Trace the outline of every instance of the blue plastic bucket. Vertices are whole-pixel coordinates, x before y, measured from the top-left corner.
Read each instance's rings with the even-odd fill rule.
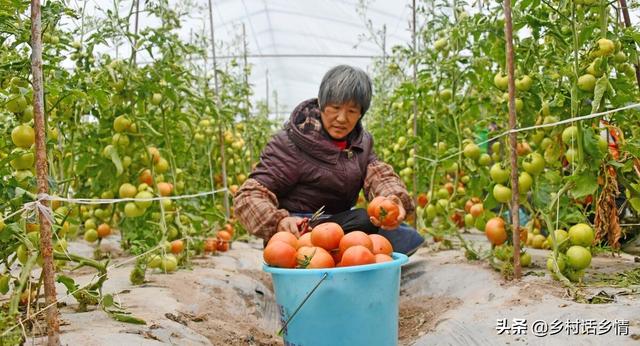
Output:
[[[263,266],[263,270],[271,274],[282,327],[327,272],[327,276],[290,321],[283,333],[285,345],[385,345],[396,345],[398,341],[398,319],[399,309],[400,267],[408,261],[408,256],[398,253],[393,253],[393,261],[368,265],[323,269],[286,269]]]

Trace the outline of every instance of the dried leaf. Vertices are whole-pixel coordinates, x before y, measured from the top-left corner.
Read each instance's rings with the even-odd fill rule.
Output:
[[[614,174],[608,174],[616,171],[610,170],[608,166],[604,165],[602,171],[604,176],[605,184],[596,204],[596,207],[594,224],[596,232],[596,241],[600,241],[606,237],[608,243],[611,248],[615,250],[619,250],[620,246],[619,240],[622,234],[622,230],[619,223],[618,212],[615,199],[619,192],[617,180]]]

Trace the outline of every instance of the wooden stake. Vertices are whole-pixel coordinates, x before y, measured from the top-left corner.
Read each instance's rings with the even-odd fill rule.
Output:
[[[626,0],[619,0],[620,2],[620,7],[622,11],[623,16],[626,27],[630,28],[632,26],[627,5]],[[635,67],[636,78],[638,85],[639,89],[640,87],[640,63],[638,58],[634,63]]]
[[[412,44],[413,66],[413,84],[417,86],[417,61],[416,57],[417,49],[416,18],[416,1],[412,0],[412,38],[413,46]],[[417,120],[417,94],[414,90],[413,101],[413,135],[415,139],[417,136],[418,123]],[[418,198],[417,187],[418,182],[417,175],[417,167],[413,173],[413,195],[414,205],[417,206],[417,196]],[[417,161],[415,155],[417,151],[417,143],[414,142],[413,148],[414,150],[413,161],[414,159],[414,166]]]
[[[511,204],[512,236],[514,250],[513,253],[514,275],[515,279],[521,279],[520,249],[519,204],[518,174],[517,157],[517,135],[514,131],[509,134],[511,170],[511,181],[512,197]],[[517,127],[515,103],[515,82],[513,37],[511,9],[511,0],[504,1],[505,27],[505,33],[507,60],[508,90],[509,100],[508,104],[509,114],[509,128],[512,130]]]
[[[46,152],[46,127],[44,115],[44,97],[42,52],[41,7],[40,0],[31,0],[31,6],[32,68],[33,100],[35,131],[36,167],[38,194],[48,194],[48,170]],[[48,346],[60,345],[59,336],[59,316],[54,279],[55,272],[53,262],[52,236],[51,227],[48,217],[42,211],[38,209],[40,224],[40,249],[43,259],[43,268],[45,303],[48,308],[46,313],[48,340]],[[46,199],[40,202],[46,207],[50,205]]]

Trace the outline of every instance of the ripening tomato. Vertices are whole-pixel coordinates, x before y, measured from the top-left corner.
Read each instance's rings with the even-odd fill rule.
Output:
[[[235,234],[235,230],[232,224],[230,223],[226,223],[224,227],[225,232],[226,230],[232,237]]]
[[[492,245],[500,245],[504,243],[507,239],[507,235],[505,227],[505,221],[500,217],[494,217],[487,221],[485,228],[485,234]]]
[[[484,211],[483,204],[481,203],[476,203],[470,208],[469,213],[475,218],[479,217]]]
[[[375,263],[375,256],[370,250],[365,247],[361,245],[356,245],[349,248],[343,253],[342,258],[340,262],[340,266],[350,266],[363,265]]]
[[[311,232],[311,240],[313,245],[321,247],[328,251],[338,248],[340,241],[344,235],[344,231],[339,224],[330,222],[320,224],[313,228]]]
[[[111,228],[108,224],[104,223],[100,225],[99,225],[97,229],[97,233],[99,238],[103,238],[109,236],[111,233]]]
[[[375,254],[382,254],[391,255],[393,251],[392,246],[388,239],[381,235],[377,234],[370,234],[369,237],[372,242],[372,252]]]
[[[170,196],[173,190],[173,186],[171,183],[161,182],[157,184],[157,185],[159,193],[162,196]]]
[[[230,242],[232,239],[231,235],[228,232],[224,231],[219,231],[216,236],[218,239],[224,242]]]
[[[139,180],[141,183],[145,183],[150,186],[153,185],[153,179],[151,173],[152,172],[148,169],[145,169],[140,173]]]
[[[295,248],[289,244],[278,240],[269,243],[264,250],[263,254],[263,258],[266,263],[271,266],[285,268],[294,268],[297,264],[297,252]]]
[[[184,248],[184,242],[181,240],[173,240],[171,243],[171,252],[174,254],[178,254],[182,252]]]
[[[313,247],[303,246],[297,250],[297,257],[298,265],[302,268],[310,269],[329,268],[335,267],[335,263],[333,258],[329,252],[324,249],[320,247]]]
[[[423,208],[427,205],[429,200],[426,194],[424,193],[420,193],[418,196],[417,201],[418,205],[422,208]]]
[[[224,252],[228,251],[229,249],[229,242],[224,241],[218,238],[217,241],[216,247],[217,251]]]
[[[352,231],[343,236],[339,244],[339,251],[343,253],[347,249],[352,246],[359,245],[364,246],[371,251],[373,251],[373,244],[370,237],[365,233],[361,231]]]
[[[207,252],[215,252],[217,249],[217,239],[209,237],[210,238],[206,238],[204,242],[204,251]]]

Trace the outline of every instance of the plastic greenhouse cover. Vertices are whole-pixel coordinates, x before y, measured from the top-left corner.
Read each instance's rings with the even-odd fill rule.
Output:
[[[248,61],[252,68],[249,80],[253,93],[252,102],[263,101],[268,97],[270,113],[272,117],[286,118],[294,106],[302,100],[316,96],[322,76],[331,67],[340,64],[354,65],[370,72],[374,57],[383,55],[381,40],[374,42],[371,32],[376,32],[386,26],[385,49],[388,55],[394,45],[411,43],[410,21],[411,17],[411,1],[367,0],[212,0],[213,6],[216,53],[221,64],[232,55],[242,55],[242,27],[244,23],[248,47]],[[178,33],[183,40],[189,41],[197,35],[202,35],[209,39],[209,17],[208,0],[193,0],[187,1],[169,0],[170,6],[189,14],[184,19]],[[114,10],[114,1],[86,0],[85,16],[104,18],[107,10]],[[123,42],[119,45],[96,47],[97,52],[129,58],[131,50],[128,42]],[[159,25],[159,20],[143,12],[139,19],[139,30]],[[127,16],[131,7],[131,0],[119,1],[118,11],[121,17]],[[144,63],[152,58],[142,50],[137,56],[138,63]],[[80,27],[80,20],[64,24],[69,28]],[[70,1],[72,7],[78,8],[84,3],[79,0]],[[134,28],[132,19],[129,31]],[[242,64],[242,57],[237,61]],[[275,107],[277,101],[277,113]]]

